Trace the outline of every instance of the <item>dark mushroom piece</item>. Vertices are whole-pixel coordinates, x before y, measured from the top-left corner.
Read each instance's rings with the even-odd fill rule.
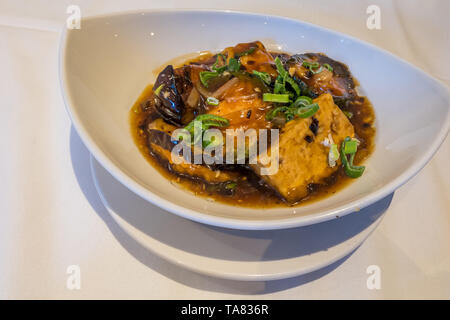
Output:
[[[156,108],[163,118],[163,119],[172,124],[177,125],[182,125],[182,118],[185,107],[178,90],[176,82],[177,78],[174,72],[174,69],[172,65],[168,65],[158,76],[153,88],[156,99]]]
[[[227,171],[225,167],[220,168],[213,166],[208,166],[203,164],[177,163],[173,162],[172,155],[172,150],[180,141],[172,139],[171,134],[174,127],[163,123],[160,118],[151,123],[147,129],[147,141],[150,154],[156,159],[161,166],[165,168],[171,173],[177,177],[193,181],[204,186],[206,191],[219,193],[225,195],[232,195],[236,189],[232,187],[235,182],[239,180],[240,174],[232,170]],[[193,162],[194,156],[192,152],[190,158]]]
[[[354,80],[347,66],[342,63],[332,59],[325,55],[320,53],[293,54],[288,60],[285,56],[284,61],[286,68],[294,78],[295,80],[303,82],[309,88],[311,97],[315,97],[323,93],[330,93],[333,97],[334,102],[340,107],[344,106],[347,101],[353,101],[357,96]],[[314,63],[318,63],[320,66],[315,74],[303,66],[303,61]],[[326,65],[331,66],[331,71],[324,67]],[[301,85],[302,91],[306,89]]]

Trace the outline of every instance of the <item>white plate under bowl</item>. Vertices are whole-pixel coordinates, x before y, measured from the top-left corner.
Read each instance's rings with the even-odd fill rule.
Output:
[[[373,46],[342,34],[303,22],[279,17],[219,11],[142,11],[86,18],[81,21],[81,29],[66,30],[62,37],[60,55],[60,74],[65,102],[74,126],[87,147],[99,162],[115,177],[132,191],[165,210],[196,221],[223,227],[242,229],[272,229],[296,227],[320,222],[344,215],[369,205],[387,196],[413,176],[428,162],[447,134],[450,121],[449,105],[450,97],[448,88],[413,66]],[[146,161],[135,145],[131,136],[128,115],[129,110],[145,86],[154,82],[156,75],[153,71],[172,58],[201,50],[217,51],[227,46],[260,39],[268,48],[294,53],[309,52],[323,52],[335,59],[346,63],[375,107],[377,132],[375,152],[366,163],[366,173],[352,184],[329,198],[295,208],[290,207],[261,210],[233,207],[197,197],[173,185]]]
[[[256,281],[276,280],[305,274],[327,266],[351,253],[364,241],[380,222],[385,211],[388,207],[392,198],[392,194],[355,214],[314,225],[282,230],[272,230],[258,231],[226,229],[204,225],[171,214],[145,200],[129,190],[106,171],[92,156],[91,167],[94,182],[103,204],[112,217],[123,230],[143,247],[164,259],[195,272],[221,278],[237,280]]]

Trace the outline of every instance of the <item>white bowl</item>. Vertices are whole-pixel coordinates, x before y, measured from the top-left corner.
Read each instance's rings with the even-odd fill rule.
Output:
[[[82,20],[80,30],[66,30],[62,37],[60,53],[60,77],[66,105],[74,126],[85,144],[99,162],[115,177],[135,193],[166,210],[192,220],[217,226],[240,229],[269,229],[288,228],[321,222],[356,211],[388,195],[412,177],[428,162],[448,133],[450,120],[449,107],[450,96],[448,88],[418,69],[386,52],[353,38],[303,22],[279,17],[223,11],[141,11],[94,17]],[[260,39],[268,48],[294,53],[322,52],[339,61],[346,63],[355,77],[360,81],[362,90],[374,104],[377,120],[376,150],[365,164],[367,168],[363,176],[336,194],[320,201],[292,208],[254,209],[230,206],[197,197],[173,185],[146,161],[133,142],[128,119],[129,110],[145,86],[154,82],[156,76],[152,71],[171,59],[185,54],[203,50],[217,51],[227,46]]]

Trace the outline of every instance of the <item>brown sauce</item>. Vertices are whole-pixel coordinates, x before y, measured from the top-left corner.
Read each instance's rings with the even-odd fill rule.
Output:
[[[259,208],[284,207],[291,206],[285,202],[271,189],[258,183],[258,178],[248,170],[242,168],[242,176],[237,183],[236,192],[229,195],[221,194],[211,190],[206,184],[183,177],[172,172],[161,162],[150,153],[147,143],[147,135],[142,125],[149,115],[149,111],[144,111],[141,105],[153,96],[152,85],[148,85],[136,101],[130,111],[129,118],[132,137],[141,153],[151,165],[155,168],[167,179],[198,196],[231,205],[236,205],[244,207]],[[354,127],[356,136],[361,142],[355,157],[355,164],[360,165],[368,158],[373,151],[376,130],[374,126],[375,118],[374,110],[369,100],[365,97],[360,97],[340,108],[344,111],[353,113],[350,121]],[[328,178],[326,184],[318,185],[311,185],[311,194],[293,206],[297,206],[322,199],[334,194],[355,180],[346,176],[342,168]],[[189,55],[184,64],[210,59],[213,55],[204,53],[196,58]],[[180,57],[172,61],[181,62]],[[158,68],[155,72],[163,70]]]

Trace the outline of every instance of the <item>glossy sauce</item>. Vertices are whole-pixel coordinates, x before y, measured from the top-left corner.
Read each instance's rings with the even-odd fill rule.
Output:
[[[228,204],[256,208],[284,207],[293,206],[284,202],[272,189],[258,183],[260,179],[248,169],[237,169],[242,173],[234,193],[230,195],[226,195],[215,192],[202,183],[178,176],[166,168],[154,157],[150,153],[147,144],[147,135],[142,125],[150,114],[140,106],[153,97],[152,85],[148,85],[144,90],[130,110],[129,118],[132,137],[140,151],[150,164],[154,167],[167,179],[198,196]],[[355,130],[356,136],[361,142],[356,153],[354,163],[358,165],[363,163],[373,151],[376,130],[374,126],[375,114],[370,102],[366,97],[361,97],[341,108],[344,111],[351,112],[353,115],[350,120]],[[347,177],[341,167],[336,173],[329,177],[325,185],[314,185],[311,194],[294,205],[297,206],[319,200],[334,194],[354,180]],[[196,58],[189,58],[184,64],[203,61],[211,58],[212,54],[204,53]],[[163,67],[171,63],[175,66],[183,65],[179,57],[166,64]],[[158,68],[154,73],[159,73],[163,68]]]

